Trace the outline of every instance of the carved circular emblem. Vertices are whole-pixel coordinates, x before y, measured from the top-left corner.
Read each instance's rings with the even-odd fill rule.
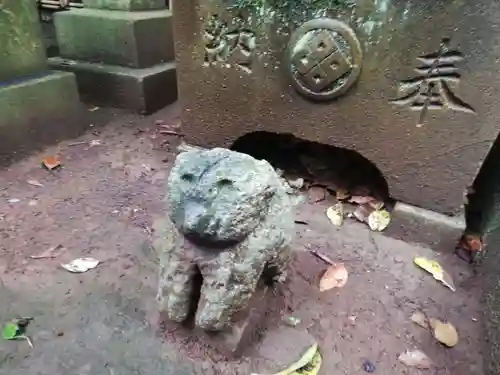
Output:
[[[326,18],[320,18],[307,21],[293,33],[288,46],[288,60],[289,72],[293,86],[300,94],[311,99],[321,101],[331,100],[344,94],[356,81],[361,71],[362,57],[361,45],[353,30],[346,24],[338,20]]]

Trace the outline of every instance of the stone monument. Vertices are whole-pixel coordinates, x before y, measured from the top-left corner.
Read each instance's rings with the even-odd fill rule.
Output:
[[[59,47],[60,56],[49,59],[50,66],[76,73],[79,88],[82,98],[97,104],[126,108],[145,114],[155,111],[177,100],[177,89],[171,21],[172,15],[165,0],[83,0],[83,9],[74,9],[54,14],[54,21]]]
[[[51,71],[48,69],[36,4],[34,0],[1,0],[0,5],[0,164],[7,164],[13,156],[34,150],[43,145],[56,142],[64,137],[75,136],[81,132],[86,124],[78,120],[82,117],[79,111],[83,110],[79,98],[75,78],[72,73]]]
[[[174,322],[184,322],[192,312],[193,296],[200,292],[199,301],[194,301],[196,308],[194,323],[197,329],[205,332],[227,352],[238,354],[252,329],[249,325],[256,323],[255,305],[259,309],[265,308],[267,286],[275,282],[284,282],[291,254],[290,245],[294,231],[294,207],[298,202],[296,191],[265,161],[259,161],[247,155],[220,148],[210,150],[190,151],[179,154],[169,177],[167,198],[168,216],[160,250],[160,277],[158,295],[161,312]],[[200,274],[203,280],[200,291],[194,280]]]
[[[496,1],[452,0],[446,2],[430,0],[368,0],[310,1],[194,0],[173,3],[180,98],[184,106],[183,125],[187,142],[208,147],[229,147],[234,140],[250,132],[261,131],[291,133],[300,138],[354,150],[370,160],[383,172],[394,198],[415,207],[426,209],[461,222],[463,193],[472,183],[499,130],[500,107],[496,106],[499,74],[495,64],[500,57],[500,51],[494,48],[495,32],[500,26],[500,3]],[[418,230],[417,236],[429,238],[425,230]]]

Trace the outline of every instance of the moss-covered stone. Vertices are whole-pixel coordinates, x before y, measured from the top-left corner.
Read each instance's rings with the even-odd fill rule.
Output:
[[[113,11],[97,9],[75,9],[65,12],[58,12],[54,17],[59,48],[61,57],[83,61],[108,64],[134,68],[145,68],[170,61],[174,59],[173,41],[171,23],[171,12],[167,10],[145,11],[139,12]]]
[[[84,6],[88,8],[94,8],[110,10],[124,10],[129,11],[152,10],[166,8],[166,0],[83,0]]]
[[[55,143],[65,138],[77,136],[89,125],[84,120],[85,111],[79,99],[76,82],[74,74],[65,72],[48,72],[36,78],[22,80],[13,84],[0,86],[0,166],[5,165],[10,161],[35,151],[46,145]]]
[[[41,29],[35,0],[2,0],[0,3],[0,82],[15,79],[24,76],[35,74],[46,69],[46,57],[42,39]]]

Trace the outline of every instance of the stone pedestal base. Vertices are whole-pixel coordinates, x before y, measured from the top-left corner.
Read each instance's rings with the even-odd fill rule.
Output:
[[[65,138],[77,136],[82,133],[86,124],[82,121],[85,110],[80,102],[75,77],[72,73],[64,72],[48,72],[34,77],[0,84],[0,165],[7,165],[9,162],[49,144],[53,144]]]
[[[177,85],[175,63],[167,63],[156,65],[150,68],[139,69],[69,60],[58,57],[49,58],[49,65],[53,68],[72,72],[76,74],[79,90],[83,100],[104,106],[109,106],[129,109],[143,114],[147,114],[156,111],[177,100]]]
[[[271,289],[265,287],[261,287],[255,292],[248,306],[237,316],[231,329],[224,332],[210,333],[198,328],[193,329],[194,325],[194,313],[182,324],[175,323],[169,319],[164,311],[159,311],[159,328],[169,337],[183,337],[193,341],[198,341],[201,347],[209,346],[230,360],[240,356],[256,342],[260,339],[259,335],[266,331],[267,326],[274,315],[270,310],[271,305],[270,301],[276,298],[273,294]]]
[[[269,302],[272,297],[272,292],[269,287],[263,286],[255,292],[247,308],[235,317],[235,321],[232,327],[226,331],[215,333],[209,333],[197,329],[197,333],[205,338],[209,344],[228,358],[241,356],[244,350],[257,340],[259,332],[263,330],[265,316],[268,311],[268,307]]]

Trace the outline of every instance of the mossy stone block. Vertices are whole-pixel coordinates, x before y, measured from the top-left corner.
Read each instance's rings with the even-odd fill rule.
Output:
[[[166,0],[83,0],[84,7],[90,8],[94,8],[112,10],[138,11],[143,10],[151,10],[162,9],[166,8]]]
[[[55,13],[54,17],[58,43],[61,57],[71,59],[96,63],[101,63],[133,68],[145,68],[174,60],[174,53],[171,20],[171,12],[167,10],[143,11],[139,12],[113,11],[98,9],[74,9],[69,11]]]
[[[14,79],[35,74],[45,70],[47,66],[45,51],[42,38],[41,26],[35,0],[0,0],[0,82]]]

